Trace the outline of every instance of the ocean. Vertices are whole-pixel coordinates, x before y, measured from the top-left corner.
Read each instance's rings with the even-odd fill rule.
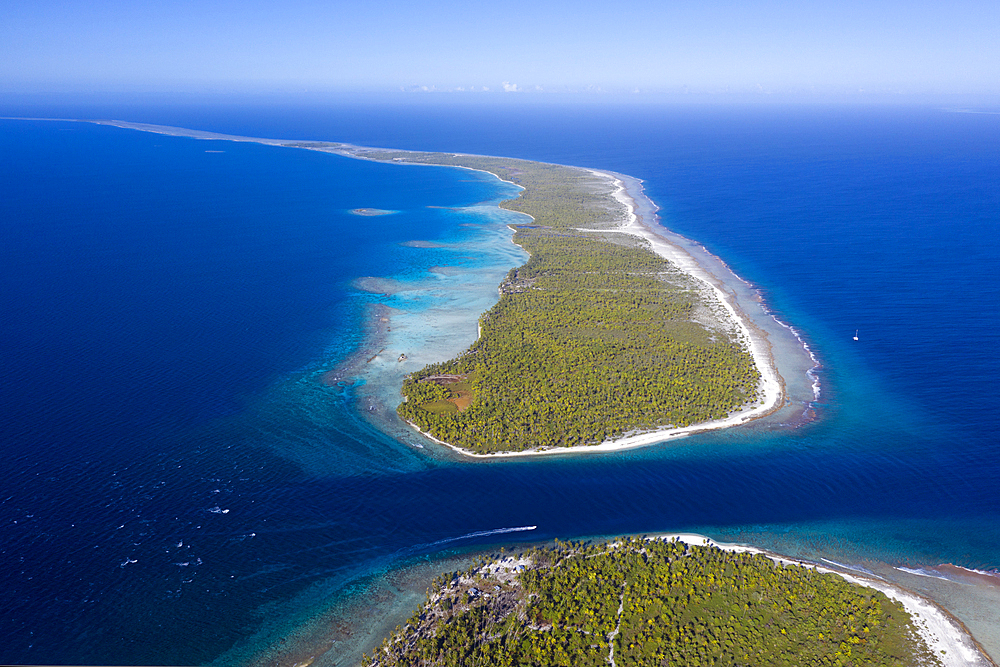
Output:
[[[13,663],[252,664],[317,656],[315,664],[352,664],[373,637],[408,616],[430,578],[481,551],[549,540],[687,531],[872,571],[931,596],[963,621],[996,660],[1000,655],[1000,582],[971,584],[942,563],[987,573],[1000,569],[1000,459],[997,455],[1000,294],[1000,115],[924,107],[694,106],[422,103],[376,105],[188,106],[3,108],[4,115],[74,118],[106,117],[254,137],[342,141],[360,145],[511,156],[616,171],[642,179],[665,227],[703,245],[758,291],[768,311],[797,332],[816,358],[820,393],[791,424],[758,424],[619,453],[469,463],[391,424],[392,377],[468,346],[507,269],[525,261],[495,204],[516,190],[487,174],[456,169],[378,164],[297,149],[167,136],[76,122],[0,120],[0,433],[4,456],[0,468],[0,661]],[[383,209],[387,215],[358,216],[357,208]]]

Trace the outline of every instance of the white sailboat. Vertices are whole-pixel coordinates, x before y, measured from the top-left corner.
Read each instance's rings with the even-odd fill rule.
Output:
[[[855,341],[859,340],[858,335],[858,331],[857,329],[853,338]]]

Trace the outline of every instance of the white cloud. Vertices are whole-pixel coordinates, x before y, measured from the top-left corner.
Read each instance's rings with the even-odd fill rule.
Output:
[[[513,84],[506,81],[505,80],[502,84],[504,92],[520,92],[520,89],[516,83]]]

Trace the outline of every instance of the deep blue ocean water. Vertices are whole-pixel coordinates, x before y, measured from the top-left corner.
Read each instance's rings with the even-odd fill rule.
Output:
[[[488,261],[441,248],[414,251],[399,244],[416,239],[454,243],[475,233],[453,208],[493,199],[496,181],[463,171],[372,164],[316,153],[233,142],[204,142],[79,123],[0,121],[0,433],[4,454],[0,469],[0,662],[178,664],[241,661],[353,593],[365,577],[446,548],[589,536],[692,530],[812,557],[922,566],[948,562],[981,569],[1000,568],[1000,458],[998,454],[1000,347],[1000,116],[918,108],[691,108],[534,105],[369,107],[131,108],[124,119],[259,137],[338,140],[363,145],[504,155],[614,170],[642,178],[667,227],[701,242],[760,289],[777,316],[798,328],[822,364],[818,420],[789,432],[746,428],[689,438],[677,444],[606,455],[509,462],[459,463],[393,440],[359,419],[351,387],[326,386],[319,377],[363,344],[364,307],[379,298],[350,286],[361,275],[412,280],[429,266]],[[123,109],[30,109],[37,116],[123,118]],[[400,212],[366,219],[348,213],[359,206]],[[473,535],[522,525],[531,532]]]

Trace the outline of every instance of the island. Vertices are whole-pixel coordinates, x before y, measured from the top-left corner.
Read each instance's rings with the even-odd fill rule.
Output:
[[[430,365],[406,377],[398,415],[430,438],[471,455],[554,452],[656,442],[674,435],[742,423],[771,411],[779,402],[781,384],[761,342],[756,341],[733,299],[701,271],[685,252],[654,233],[637,215],[634,199],[619,175],[582,168],[497,157],[357,148],[340,145],[333,151],[372,160],[453,166],[490,172],[522,188],[517,198],[502,202],[502,207],[526,214],[524,224],[512,225],[514,242],[530,254],[529,262],[511,270],[499,288],[499,302],[480,318],[478,339],[458,357]]]
[[[709,542],[699,545],[676,539],[631,538],[593,545],[557,542],[552,548],[533,548],[517,555],[483,560],[464,572],[447,573],[433,582],[424,605],[362,661],[365,667],[491,665],[571,665],[575,667],[640,665],[731,666],[853,665],[888,666],[976,664],[973,642],[938,613],[917,623],[903,602],[913,605],[914,596],[893,599],[881,591],[852,582],[832,572],[741,547],[723,549]]]

